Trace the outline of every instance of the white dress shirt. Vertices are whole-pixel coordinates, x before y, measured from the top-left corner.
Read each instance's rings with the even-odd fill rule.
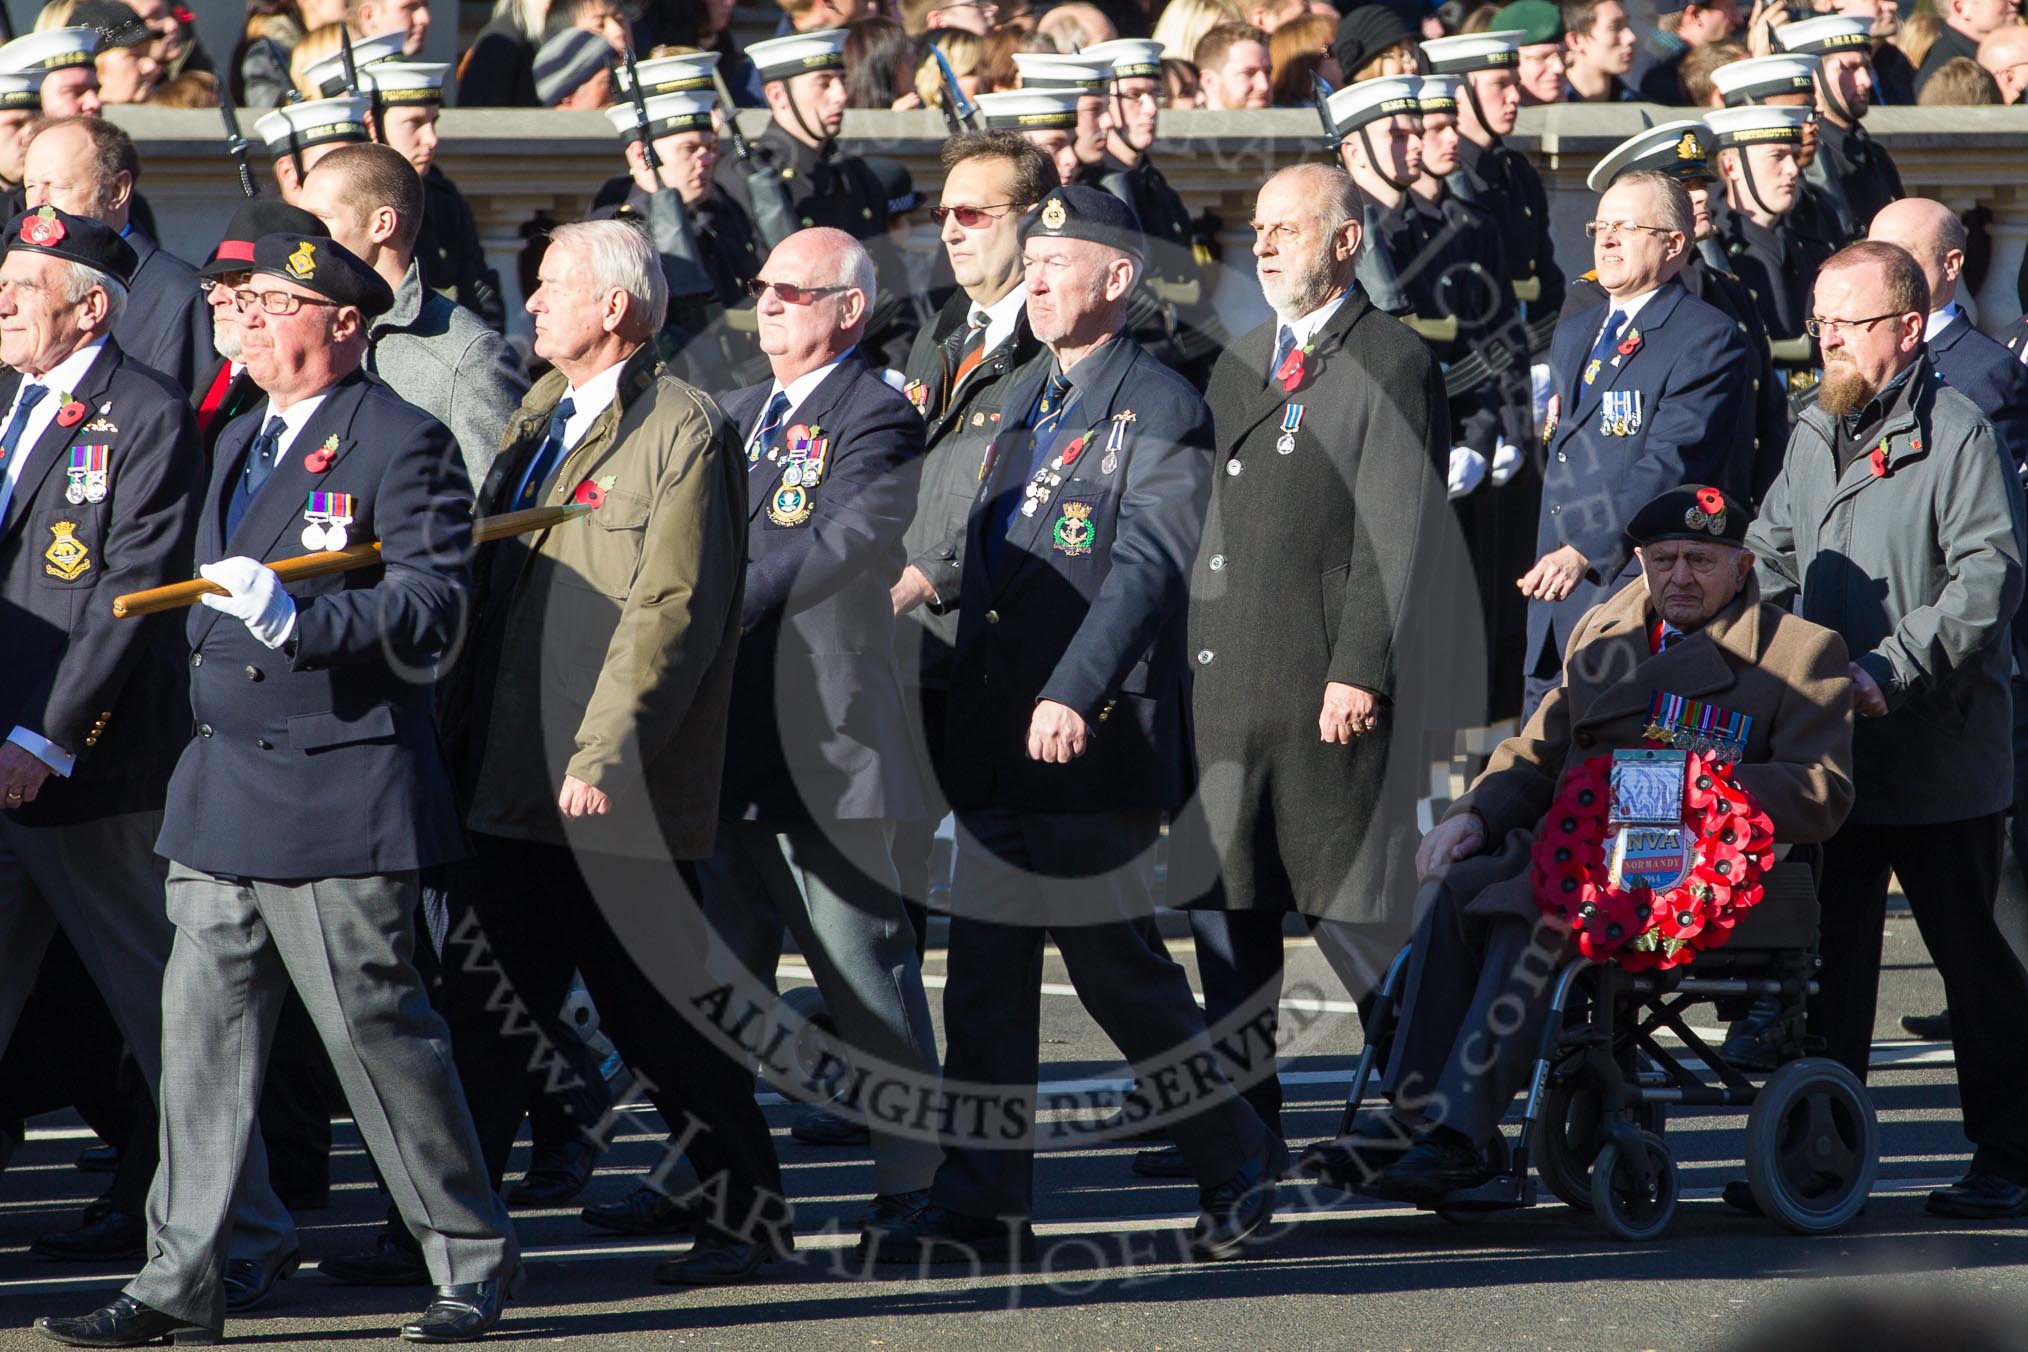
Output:
[[[586,434],[592,424],[617,397],[617,384],[627,361],[621,360],[593,376],[581,387],[568,387],[564,397],[573,403],[573,412],[564,427],[564,444],[566,452],[577,445]]]
[[[777,380],[772,384],[769,394],[762,402],[761,411],[754,424],[749,428],[745,444],[751,447],[776,393],[786,393],[789,403],[782,420],[785,425],[795,418],[799,408],[808,398],[853,350],[849,348],[830,362],[798,377],[785,387]]]
[[[1025,305],[1025,287],[1018,283],[1001,299],[982,309],[986,319],[986,333],[983,354],[990,355],[1013,336],[1018,319]],[[975,304],[968,315],[968,323],[981,313],[981,308]]]
[[[1924,334],[1924,343],[1933,342],[1943,329],[1955,320],[1959,312],[1958,304],[1953,300],[1942,307],[1930,312],[1926,320]]]

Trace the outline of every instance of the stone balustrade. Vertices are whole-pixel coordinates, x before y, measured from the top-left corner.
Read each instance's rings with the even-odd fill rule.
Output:
[[[500,272],[520,331],[527,331],[517,268],[527,222],[540,212],[561,221],[581,215],[600,183],[623,169],[617,142],[606,119],[596,113],[450,109],[442,116],[439,161],[471,201],[488,257]],[[1890,108],[1875,111],[1867,127],[1895,158],[1909,193],[1938,198],[1961,213],[1980,208],[1992,254],[1973,298],[1981,324],[1995,330],[2021,313],[2014,287],[2028,241],[2028,107],[2005,108]],[[1253,192],[1270,170],[1319,153],[1315,115],[1303,110],[1221,113],[1191,110],[1164,114],[1156,154],[1165,174],[1195,211],[1210,207],[1223,221],[1229,271],[1220,292],[1236,310],[1259,304],[1246,276]],[[201,262],[238,199],[215,112],[125,107],[109,110],[142,145],[142,185],[170,250]],[[1641,106],[1559,105],[1526,111],[1511,142],[1536,157],[1549,191],[1559,257],[1568,272],[1585,270],[1589,251],[1580,229],[1595,204],[1583,178],[1610,147],[1641,126]],[[846,140],[856,151],[894,156],[908,165],[927,201],[935,199],[945,127],[935,112],[852,112]],[[748,110],[741,122],[751,136],[765,127],[765,113]],[[255,151],[256,176],[272,191],[266,163]],[[1245,327],[1246,314],[1227,316],[1234,330]],[[1646,109],[1654,122],[1668,119],[1668,110]]]

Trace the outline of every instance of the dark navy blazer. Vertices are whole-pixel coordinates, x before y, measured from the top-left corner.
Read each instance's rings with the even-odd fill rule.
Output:
[[[904,565],[902,538],[914,511],[924,447],[922,418],[854,351],[797,406],[784,432],[800,426],[828,441],[819,487],[806,491],[809,513],[799,524],[780,524],[771,513],[787,466],[762,459],[748,473],[748,566],[720,812],[723,817],[767,821],[916,818],[926,812],[897,671],[890,592]],[[773,388],[771,380],[725,396],[725,413],[745,448]]]
[[[188,611],[190,738],[170,784],[158,854],[214,874],[280,880],[356,876],[406,871],[455,859],[464,849],[435,725],[433,690],[437,655],[453,648],[468,614],[472,506],[463,463],[448,429],[356,370],[329,390],[228,539],[224,533],[225,508],[268,405],[258,403],[221,435],[198,526],[196,558],[201,563],[242,555],[267,563],[301,554],[310,492],[352,494],[351,542],[381,541],[384,566],[329,575],[289,586],[298,608],[292,639],[276,650],[259,643],[240,620],[201,605]],[[313,473],[310,458],[329,443],[329,466]]]
[[[996,552],[986,550],[985,533],[1001,528],[1005,492],[1019,494],[1027,476],[1028,425],[1054,358],[1044,350],[1013,382],[992,457],[970,515],[961,584],[961,608],[947,717],[946,790],[953,805],[1049,812],[1093,812],[1178,806],[1191,789],[1193,745],[1185,620],[1187,588],[1208,502],[1213,440],[1209,413],[1197,391],[1122,331],[1072,369],[1077,398],[1052,435],[1044,464],[1083,436],[1087,443],[1033,515],[1014,515],[1011,532]],[[1086,755],[1065,766],[1029,760],[1026,735],[1038,699],[1060,702],[1082,714],[1092,732]]]
[[[0,737],[17,725],[39,734],[76,758],[72,778],[48,777],[35,801],[12,814],[27,825],[54,825],[158,808],[189,728],[184,696],[183,616],[177,611],[139,619],[114,618],[114,596],[188,578],[203,476],[202,453],[190,407],[170,381],[127,356],[110,338],[71,395],[81,408],[68,428],[57,414],[35,443],[19,448],[27,458],[0,532]],[[71,451],[78,445],[105,446],[106,495],[98,502],[69,502]],[[0,374],[0,413],[11,404],[21,376]]]
[[[1617,346],[1634,345],[1630,354],[1609,353],[1590,385],[1581,376],[1608,310],[1602,304],[1568,315],[1558,326],[1551,346],[1551,387],[1562,404],[1555,427],[1545,441],[1544,485],[1538,519],[1537,558],[1569,543],[1588,560],[1588,572],[1565,601],[1529,603],[1526,658],[1530,672],[1536,670],[1546,645],[1557,659],[1580,617],[1631,577],[1635,566],[1623,531],[1637,510],[1661,492],[1687,482],[1714,484],[1743,498],[1752,466],[1755,402],[1750,396],[1751,367],[1741,330],[1724,312],[1693,297],[1672,277],[1638,312]],[[1621,435],[1606,427],[1609,405],[1620,406],[1619,396],[1638,396],[1639,424]]]

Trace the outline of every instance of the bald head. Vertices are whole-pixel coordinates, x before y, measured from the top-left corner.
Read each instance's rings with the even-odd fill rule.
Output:
[[[761,348],[769,357],[776,377],[785,385],[800,375],[833,361],[858,342],[875,300],[874,264],[862,245],[850,235],[834,228],[820,227],[797,231],[770,251],[759,278],[770,285],[756,306]]]
[[[1998,84],[2003,102],[2009,104],[2020,103],[2028,91],[2028,26],[2009,24],[1992,31],[1980,42],[1977,52],[1977,62]]]
[[[1931,309],[1940,309],[1954,299],[1965,256],[1966,230],[1956,214],[1943,204],[1930,199],[1910,198],[1891,203],[1876,214],[1868,230],[1869,241],[1897,245],[1912,257],[1928,282]]]

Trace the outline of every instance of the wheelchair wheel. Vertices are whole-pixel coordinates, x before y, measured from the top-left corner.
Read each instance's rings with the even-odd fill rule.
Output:
[[[1878,1167],[1879,1131],[1873,1107],[1864,1085],[1843,1064],[1824,1058],[1807,1058],[1787,1064],[1770,1076],[1754,1100],[1747,1121],[1744,1154],[1749,1186],[1763,1213],[1798,1234],[1825,1234],[1841,1229],[1864,1207]]]
[[[1602,1141],[1602,1107],[1599,1092],[1591,1085],[1566,1080],[1547,1089],[1530,1140],[1535,1147],[1531,1158],[1544,1185],[1558,1199],[1578,1211],[1592,1211],[1591,1172]],[[1665,1135],[1666,1113],[1659,1105],[1638,1105],[1633,1120],[1643,1130],[1658,1137]]]
[[[1675,1163],[1663,1141],[1652,1133],[1639,1132],[1639,1147],[1646,1151],[1653,1180],[1644,1186],[1633,1160],[1623,1155],[1618,1143],[1608,1140],[1601,1145],[1591,1171],[1592,1209],[1616,1237],[1633,1242],[1654,1239],[1666,1229],[1675,1212],[1678,1199],[1678,1181]]]

